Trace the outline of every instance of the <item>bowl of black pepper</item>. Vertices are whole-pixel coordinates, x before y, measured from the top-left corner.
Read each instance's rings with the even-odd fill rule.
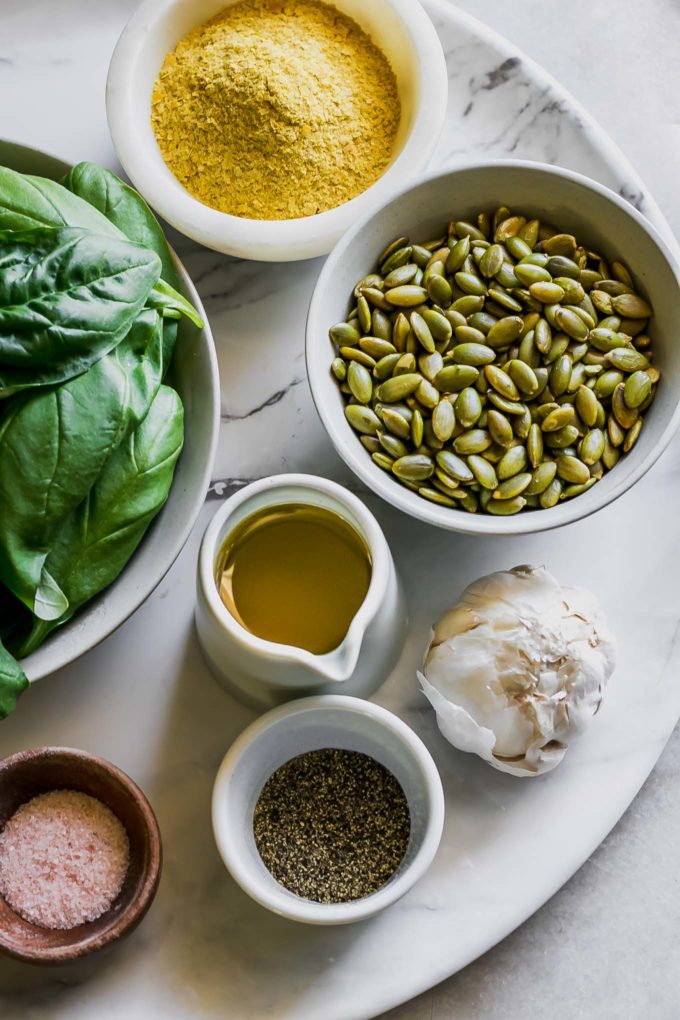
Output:
[[[372,703],[342,695],[305,698],[272,710],[245,730],[226,754],[215,780],[212,806],[213,828],[218,849],[231,876],[257,903],[290,920],[319,925],[346,924],[373,916],[403,896],[426,872],[438,849],[444,821],[444,799],[440,777],[428,750],[416,734],[394,714]]]

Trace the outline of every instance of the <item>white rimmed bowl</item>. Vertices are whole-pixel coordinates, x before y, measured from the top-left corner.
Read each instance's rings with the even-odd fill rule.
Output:
[[[393,161],[377,182],[361,195],[333,210],[294,220],[267,221],[239,218],[210,209],[191,196],[172,174],[162,158],[150,121],[152,87],[165,57],[187,33],[238,0],[145,0],[129,21],[115,49],[109,71],[106,97],[108,122],[118,158],[134,184],[153,208],[178,230],[209,248],[244,258],[267,261],[292,261],[326,254],[354,221],[424,169],[434,150],[444,121],[448,91],[447,71],[441,43],[428,16],[417,0],[336,0],[333,5],[356,21],[377,43],[389,59],[397,78],[402,106],[402,120]]]
[[[213,829],[218,849],[233,878],[257,903],[286,918],[310,924],[323,925],[344,924],[369,918],[401,898],[424,874],[434,859],[441,838],[444,818],[444,797],[440,778],[430,754],[418,736],[396,716],[377,705],[351,697],[329,696],[308,698],[274,709],[249,726],[236,740],[222,762],[215,781],[212,803]],[[264,783],[277,768],[300,754],[329,747],[361,752],[373,758],[395,775],[407,799],[411,816],[411,833],[406,855],[394,876],[376,893],[347,903],[322,904],[299,897],[280,885],[266,868],[259,855],[253,836],[253,812]]]
[[[502,160],[455,167],[433,175],[406,189],[353,226],[334,249],[321,272],[310,307],[307,326],[306,353],[309,380],[317,410],[337,452],[362,481],[386,501],[417,519],[454,531],[480,535],[525,534],[558,527],[588,516],[621,496],[650,469],[680,427],[680,350],[677,341],[680,301],[680,266],[677,248],[672,251],[648,221],[624,199],[589,178],[561,168],[525,161]],[[482,209],[492,210],[501,204],[543,219],[569,231],[610,258],[619,258],[629,264],[641,291],[655,310],[651,328],[655,361],[663,375],[656,398],[645,417],[645,425],[636,446],[590,490],[549,510],[525,511],[509,518],[470,513],[429,503],[374,464],[345,418],[344,402],[329,367],[334,353],[327,334],[330,326],[346,317],[353,287],[360,278],[374,269],[376,257],[391,239],[404,234],[419,240],[440,234],[451,217],[468,219]]]
[[[199,296],[182,264],[175,255],[176,267],[180,276],[182,293],[194,304],[204,321],[204,327],[199,330],[182,320],[170,373],[172,382],[181,396],[185,413],[185,434],[184,447],[176,468],[173,483],[167,502],[150,527],[138,549],[115,582],[89,603],[69,622],[54,632],[37,651],[23,660],[22,665],[30,682],[37,681],[76,660],[108,636],[135,612],[161,581],[181,551],[202,508],[209,483],[219,433],[220,411],[219,373],[212,334]],[[10,142],[0,141],[0,164],[21,172],[58,179],[70,170],[69,164],[49,154]]]

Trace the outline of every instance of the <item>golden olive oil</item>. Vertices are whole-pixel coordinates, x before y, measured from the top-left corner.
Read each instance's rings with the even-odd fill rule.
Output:
[[[370,553],[358,532],[338,514],[320,507],[302,504],[286,504],[266,508],[245,519],[230,533],[221,549],[216,566],[216,579],[221,599],[234,618],[249,632],[268,641],[303,648],[315,654],[326,654],[341,644],[367,593],[371,578]]]

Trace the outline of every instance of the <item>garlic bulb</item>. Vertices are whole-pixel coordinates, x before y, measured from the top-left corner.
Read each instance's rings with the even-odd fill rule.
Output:
[[[435,626],[422,671],[418,674],[422,690],[436,711],[440,731],[456,748],[477,754],[499,770],[520,777],[534,776],[552,770],[564,757],[570,737],[586,728],[601,705],[604,687],[615,666],[615,644],[594,595],[583,588],[563,588],[545,568],[520,567],[483,577],[467,587],[457,605],[442,616]]]

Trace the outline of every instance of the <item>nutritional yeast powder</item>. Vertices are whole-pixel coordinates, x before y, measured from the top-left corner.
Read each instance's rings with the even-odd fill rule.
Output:
[[[241,0],[183,38],[165,60],[155,84],[152,101],[152,123],[163,158],[180,183],[199,201],[217,210],[242,217],[270,220],[298,218],[331,209],[358,195],[376,181],[389,164],[400,119],[400,105],[396,79],[385,56],[353,20],[318,0]]]

